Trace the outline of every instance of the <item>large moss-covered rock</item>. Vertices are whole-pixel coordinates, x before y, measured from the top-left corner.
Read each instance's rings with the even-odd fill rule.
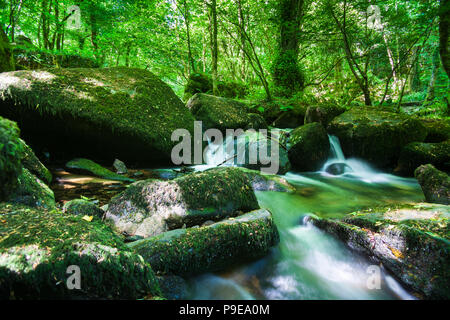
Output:
[[[206,227],[173,230],[150,238],[134,242],[128,245],[138,253],[143,256],[146,261],[150,263],[155,271],[178,275],[190,275],[225,270],[239,263],[260,258],[267,254],[270,248],[279,242],[279,235],[270,212],[265,209],[260,209],[241,216],[216,223]]]
[[[8,197],[8,201],[23,204],[31,207],[42,208],[50,209],[55,208],[55,199],[53,191],[41,180],[30,172],[28,169],[24,168],[23,169],[17,180],[17,186],[13,189]]]
[[[267,135],[255,130],[247,130],[233,140],[229,140],[225,148],[228,159],[225,159],[227,163],[255,170],[260,170],[272,174],[284,174],[291,169],[291,165],[289,161],[288,154],[285,146],[279,143],[280,141],[281,132],[272,131],[267,133]],[[231,149],[229,153],[229,149],[234,148],[234,158],[231,154]]]
[[[22,171],[22,166],[21,161],[24,155],[23,145],[20,140],[20,131],[16,124],[16,123],[0,117],[0,200],[4,200],[17,185],[17,179]]]
[[[415,169],[421,165],[427,164],[431,164],[440,169],[446,171],[450,171],[450,140],[438,143],[433,143],[413,142],[403,147],[399,156],[397,167],[394,172],[404,175],[413,175]]]
[[[450,289],[448,285],[450,281],[450,230],[448,220],[450,213],[447,206],[424,204],[417,205],[402,205],[370,209],[365,211],[356,212],[341,220],[331,220],[314,217],[311,220],[314,225],[334,235],[353,249],[363,253],[379,261],[407,286],[426,298],[433,299],[450,299]]]
[[[205,130],[212,128],[218,129],[225,134],[226,129],[247,129],[250,124],[254,124],[254,119],[250,118],[247,112],[247,106],[240,102],[230,99],[204,94],[196,94],[187,102],[186,106],[192,113],[197,121],[202,121],[202,129]]]
[[[92,157],[110,162],[117,157],[125,161],[148,163],[169,163],[172,147],[179,142],[171,141],[172,131],[180,128],[193,129],[193,117],[170,87],[148,71],[134,68],[118,67],[97,69],[82,68],[66,69],[53,69],[34,71],[19,71],[0,74],[0,96],[3,101],[0,105],[0,114],[17,121],[22,130],[23,139],[38,149],[45,148],[53,155],[58,155],[67,160],[74,157]]]
[[[45,183],[50,184],[52,180],[52,175],[48,169],[43,165],[34,153],[32,149],[21,139],[20,140],[24,150],[24,156],[21,161],[24,168],[28,169],[29,171]]]
[[[264,191],[287,192],[293,192],[296,190],[295,187],[288,183],[287,180],[277,175],[267,174],[255,170],[251,170],[246,168],[239,168],[248,178],[252,186],[254,191]]]
[[[332,104],[325,104],[322,105],[309,106],[306,112],[304,122],[305,124],[315,122],[319,122],[325,127],[336,117],[345,112],[347,108]]]
[[[184,100],[186,101],[190,98],[197,93],[201,93],[212,94],[213,89],[212,78],[210,75],[202,73],[192,73],[189,78],[186,84],[184,91]],[[218,81],[217,87],[219,92],[219,96],[230,98],[242,98],[247,94],[248,88],[244,84],[236,82],[228,81]]]
[[[422,124],[426,127],[427,131],[427,135],[424,142],[429,142],[433,143],[445,141],[450,139],[450,119],[432,119],[426,118],[421,120]]]
[[[336,117],[328,126],[328,133],[335,135],[339,138],[343,151],[346,157],[357,157],[362,158],[381,168],[390,168],[394,167],[398,159],[399,154],[402,147],[411,142],[423,142],[427,134],[427,130],[422,124],[420,120],[404,115],[379,110],[372,108],[354,108]]]
[[[129,182],[133,182],[136,180],[115,173],[103,167],[91,160],[82,158],[78,158],[70,161],[65,164],[67,170],[77,173],[93,175],[99,177],[110,180],[113,180]]]
[[[324,163],[328,157],[330,148],[329,140],[325,128],[319,122],[314,122],[300,127],[294,130],[290,134],[290,148],[288,153],[290,161],[293,167],[301,171],[314,171],[319,169]]]
[[[415,176],[419,182],[423,191],[425,198],[427,202],[438,203],[447,205],[450,204],[450,177],[444,172],[438,170],[431,164],[419,166],[415,171]]]
[[[218,221],[229,216],[235,216],[259,208],[253,189],[246,175],[237,168],[229,168],[212,169],[190,174],[168,181],[151,180],[139,181],[129,186],[124,192],[113,198],[108,207],[106,214],[106,219],[113,221],[117,229],[130,235],[138,235],[146,237],[153,236],[169,230],[180,228],[184,226],[188,227],[201,224],[208,220]]]
[[[143,261],[142,257],[130,251],[113,231],[99,220],[95,219],[89,222],[79,217],[55,211],[38,210],[27,207],[0,203],[0,232],[2,236],[0,240],[0,299],[60,299],[121,298],[134,299],[146,296],[159,296],[160,292],[157,281],[150,266]],[[69,290],[66,284],[71,273],[67,273],[68,267],[74,265],[80,267],[81,289]]]
[[[65,203],[63,207],[63,212],[70,214],[82,216],[96,216],[100,218],[102,218],[104,214],[104,211],[96,205],[96,204],[86,200],[82,199],[75,199]]]

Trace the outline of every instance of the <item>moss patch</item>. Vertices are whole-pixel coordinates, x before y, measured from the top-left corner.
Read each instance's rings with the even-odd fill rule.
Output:
[[[144,263],[141,257],[134,254],[126,247],[119,236],[115,235],[110,228],[95,218],[90,222],[84,220],[80,217],[67,214],[57,211],[38,210],[24,206],[0,203],[0,296],[7,299],[86,298],[135,298],[149,294],[160,295],[159,288],[150,266]],[[69,265],[79,265],[81,273],[81,290],[68,290],[66,284],[66,270]]]
[[[205,227],[173,230],[154,237],[142,240],[129,244],[130,247],[143,256],[145,260],[149,262],[155,270],[164,273],[180,275],[189,275],[224,270],[240,263],[260,258],[267,254],[270,248],[279,242],[278,232],[269,211],[262,209],[241,216],[235,219],[230,219]]]
[[[66,167],[69,171],[80,172],[86,174],[91,174],[95,176],[110,180],[113,180],[129,182],[134,182],[135,180],[115,173],[111,171],[88,159],[78,158],[79,159],[74,159],[66,163]]]

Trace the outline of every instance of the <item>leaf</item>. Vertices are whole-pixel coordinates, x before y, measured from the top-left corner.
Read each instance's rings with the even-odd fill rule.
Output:
[[[89,216],[85,215],[82,219],[88,222],[91,222],[93,220],[93,216]]]

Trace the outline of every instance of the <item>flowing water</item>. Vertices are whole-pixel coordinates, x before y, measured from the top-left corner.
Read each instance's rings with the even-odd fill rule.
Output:
[[[403,202],[418,202],[423,200],[423,194],[416,180],[404,178],[376,171],[363,161],[356,159],[345,159],[337,138],[330,136],[331,149],[330,158],[319,172],[300,173],[290,172],[283,176],[298,190],[294,193],[270,192],[255,192],[260,206],[271,210],[280,234],[280,242],[267,257],[251,264],[239,267],[226,273],[203,275],[190,280],[190,298],[195,299],[414,299],[391,275],[381,268],[381,287],[372,289],[370,285],[373,262],[351,251],[342,243],[308,223],[305,217],[312,213],[322,217],[341,217],[355,210],[374,205]],[[201,169],[222,163],[226,155],[215,145],[206,166],[196,168]]]

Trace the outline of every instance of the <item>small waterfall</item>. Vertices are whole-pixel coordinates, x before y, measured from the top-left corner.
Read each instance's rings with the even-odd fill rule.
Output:
[[[345,157],[342,150],[339,140],[336,136],[332,135],[328,135],[330,144],[330,158],[342,161],[345,161]]]

